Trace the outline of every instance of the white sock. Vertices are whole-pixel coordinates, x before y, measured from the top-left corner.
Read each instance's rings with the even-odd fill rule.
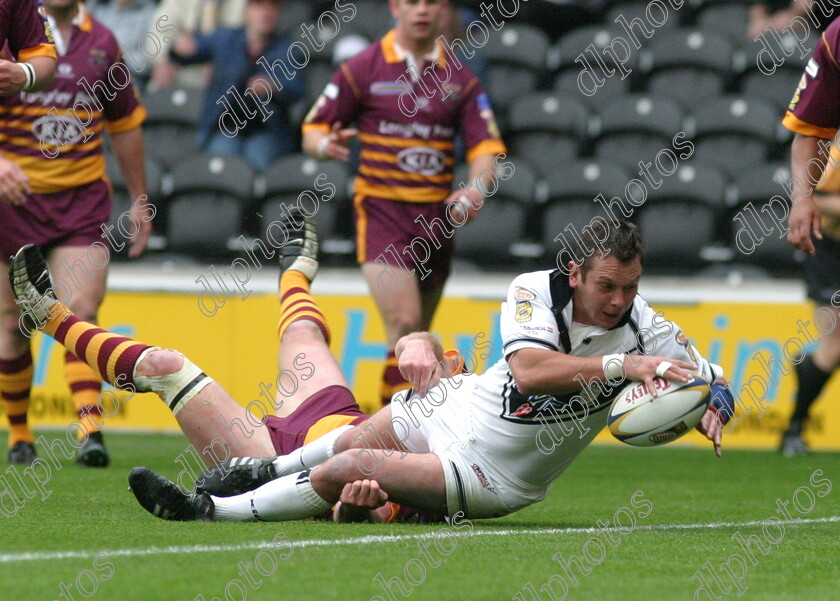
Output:
[[[286,455],[279,456],[273,462],[273,466],[278,477],[298,472],[302,470],[312,468],[322,463],[334,455],[334,449],[336,441],[342,433],[355,427],[351,425],[347,425],[335,429],[325,434],[319,438],[301,447]]]
[[[310,471],[301,472],[287,475],[269,482],[250,492],[230,497],[212,497],[215,507],[213,518],[216,521],[281,521],[308,518],[321,514],[331,507],[333,503],[326,501],[315,491],[310,482]]]

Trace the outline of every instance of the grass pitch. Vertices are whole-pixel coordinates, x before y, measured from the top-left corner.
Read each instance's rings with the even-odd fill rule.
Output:
[[[0,517],[0,598],[23,601],[94,598],[100,600],[350,600],[389,599],[436,600],[584,600],[723,599],[828,601],[838,599],[837,582],[840,559],[840,454],[817,453],[805,458],[785,459],[775,453],[725,450],[721,460],[711,452],[679,448],[641,449],[614,446],[589,448],[556,483],[547,500],[503,519],[466,521],[450,525],[345,525],[307,521],[280,523],[172,523],[155,519],[140,508],[126,487],[128,470],[142,464],[173,478],[182,469],[173,460],[188,444],[179,436],[107,434],[113,464],[108,469],[83,469],[66,460],[45,487],[53,492],[44,502],[33,496],[11,517]],[[20,489],[7,470],[3,475],[17,493]]]

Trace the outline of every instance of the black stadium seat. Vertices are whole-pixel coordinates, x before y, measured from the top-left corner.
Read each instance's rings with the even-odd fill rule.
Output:
[[[536,165],[542,170],[551,169],[556,162],[576,158],[579,147],[587,138],[588,124],[588,112],[585,106],[574,97],[548,93],[527,95],[516,100],[510,107],[508,118],[508,132],[506,136],[514,156],[524,157]]]
[[[515,99],[538,87],[545,69],[549,44],[547,36],[537,28],[508,22],[499,32],[492,33],[486,45],[480,49],[480,55],[489,65],[485,88],[495,108],[503,110]]]
[[[165,179],[165,191],[169,197],[167,228],[168,249],[175,251],[210,258],[230,255],[235,249],[234,241],[242,232],[243,211],[253,200],[254,170],[248,163],[235,157],[198,155],[177,164]]]
[[[299,197],[302,210],[314,214],[322,252],[327,255],[347,255],[352,252],[352,217],[348,191],[348,174],[344,165],[338,161],[320,162],[304,154],[294,154],[282,158],[276,162],[261,176],[257,177],[257,190],[260,200],[258,237],[263,238],[270,224],[280,218],[284,205],[288,207],[298,204]]]
[[[676,102],[666,97],[638,94],[614,100],[605,106],[601,112],[594,147],[595,156],[602,160],[614,161],[634,169],[640,160],[651,161],[661,149],[672,148],[674,136],[684,129],[682,109]]]
[[[182,159],[195,154],[198,150],[196,144],[196,132],[204,94],[203,90],[184,88],[168,88],[146,95],[143,100],[148,116],[143,126],[145,146],[148,155],[163,165],[170,166]]]

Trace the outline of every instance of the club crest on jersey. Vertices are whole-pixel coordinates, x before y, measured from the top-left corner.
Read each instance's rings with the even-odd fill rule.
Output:
[[[535,294],[530,291],[523,288],[518,287],[515,289],[514,296],[515,300],[520,301],[529,301],[535,299]]]
[[[515,314],[515,320],[520,323],[523,323],[531,321],[533,312],[533,307],[529,301],[519,301],[516,303]]]
[[[407,172],[416,173],[427,176],[440,174],[444,171],[446,162],[446,155],[442,152],[429,147],[415,146],[401,151],[397,156],[397,161],[400,168]]]

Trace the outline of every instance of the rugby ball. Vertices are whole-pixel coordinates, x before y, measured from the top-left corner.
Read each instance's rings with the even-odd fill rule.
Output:
[[[645,382],[636,381],[626,386],[614,400],[609,410],[608,425],[611,432],[617,439],[630,445],[643,447],[660,445],[676,440],[697,426],[711,401],[711,387],[709,381],[695,374],[691,381],[684,383],[668,380],[658,377],[653,380],[658,396],[652,397]]]

